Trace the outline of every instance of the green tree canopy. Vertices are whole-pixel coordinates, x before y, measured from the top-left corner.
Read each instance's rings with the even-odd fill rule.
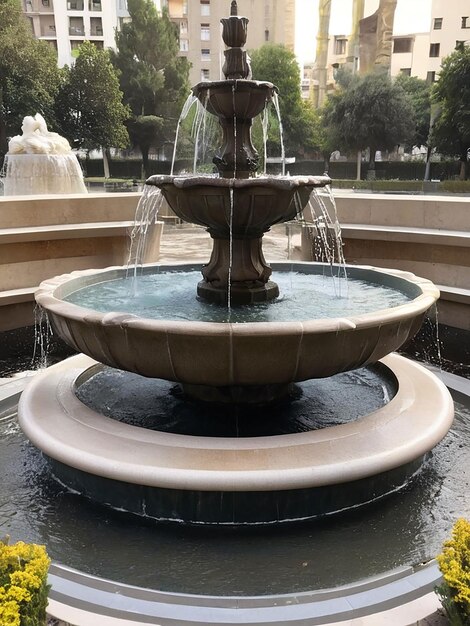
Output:
[[[370,169],[374,170],[374,158],[377,150],[391,150],[398,144],[407,141],[414,131],[415,119],[412,105],[400,86],[392,82],[386,74],[381,72],[361,76],[355,76],[346,89],[341,89],[330,95],[325,106],[325,120],[332,143],[342,150],[355,152],[369,148],[370,154]]]
[[[22,117],[40,112],[49,124],[54,127],[53,105],[59,84],[60,72],[57,66],[57,58],[55,52],[48,42],[36,40],[26,19],[23,14],[18,0],[1,0],[0,5],[0,160],[8,149],[7,138],[20,132]]]
[[[300,69],[294,54],[283,45],[275,44],[266,44],[256,50],[250,52],[253,78],[257,80],[271,82],[278,88],[281,118],[283,127],[286,152],[290,153],[301,154],[306,150],[317,150],[319,146],[318,138],[315,133],[315,118],[313,108],[308,102],[303,101],[301,96]]]
[[[407,138],[406,146],[408,150],[416,146],[427,146],[429,137],[431,110],[431,89],[429,83],[421,79],[400,73],[395,79],[395,83],[401,87],[410,100],[415,114],[415,132]]]
[[[439,113],[434,123],[430,140],[440,153],[452,156],[458,156],[461,163],[460,177],[465,180],[466,174],[466,169],[470,147],[470,47],[460,44],[457,49],[443,60],[438,82],[434,86],[432,97],[438,109]]]
[[[160,145],[173,138],[182,105],[189,92],[188,76],[190,67],[186,58],[178,57],[179,45],[177,27],[170,19],[166,9],[159,15],[152,0],[128,0],[128,9],[131,19],[129,23],[124,24],[121,31],[116,32],[116,41],[117,51],[112,53],[112,61],[120,73],[120,83],[124,96],[124,102],[130,106],[134,120],[128,124],[132,144],[142,146],[142,120],[135,122],[137,118],[152,117],[151,127],[156,130],[155,118],[161,119],[158,132],[153,132],[154,145]]]
[[[110,61],[108,51],[99,49],[89,41],[85,41],[78,49],[78,56],[73,67],[64,67],[64,78],[56,101],[57,117],[60,121],[62,132],[74,146],[89,149],[100,147],[111,147],[122,148],[128,145],[129,137],[124,123],[131,112],[122,102],[122,93],[119,88],[119,81],[115,70]]]

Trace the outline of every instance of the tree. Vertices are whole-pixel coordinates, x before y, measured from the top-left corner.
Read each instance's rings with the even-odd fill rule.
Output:
[[[415,118],[415,132],[407,138],[406,147],[411,150],[414,146],[427,146],[429,137],[431,113],[431,89],[429,83],[421,79],[400,73],[395,79],[395,83],[401,87],[409,99],[413,107]]]
[[[142,121],[135,123],[136,118],[150,116],[161,119],[159,131],[153,134],[156,145],[161,145],[174,136],[176,125],[182,105],[189,91],[188,79],[189,63],[185,58],[178,57],[179,45],[177,28],[171,20],[165,8],[160,16],[151,0],[128,0],[128,10],[132,21],[123,25],[122,30],[116,33],[116,43],[117,51],[111,53],[113,65],[120,71],[120,85],[124,95],[124,102],[129,105],[134,121],[128,125],[132,143],[141,146],[141,137]],[[152,121],[153,129],[156,130],[155,120]]]
[[[272,82],[278,88],[281,117],[284,133],[284,140],[287,152],[298,153],[304,150],[318,150],[318,141],[314,131],[315,127],[313,109],[310,103],[303,101],[301,96],[300,71],[295,55],[283,45],[275,44],[267,44],[251,52],[250,51],[253,79]]]
[[[347,88],[341,89],[329,96],[325,109],[325,119],[332,142],[339,148],[349,151],[362,151],[368,148],[370,153],[369,171],[375,172],[375,154],[377,150],[390,150],[411,136],[414,130],[415,121],[412,105],[400,86],[393,83],[384,72],[365,75],[364,77],[355,76]]]
[[[132,138],[133,144],[138,146],[141,152],[143,169],[146,176],[149,174],[148,161],[149,150],[154,145],[161,143],[161,138],[164,131],[164,119],[154,116],[149,115],[145,116],[138,116],[129,120],[128,125],[129,134]]]
[[[122,102],[122,93],[119,88],[119,81],[115,70],[110,61],[108,52],[97,48],[93,43],[86,41],[78,48],[78,56],[73,67],[64,67],[64,78],[56,101],[57,117],[60,121],[63,134],[67,137],[73,146],[89,149],[103,147],[105,169],[107,164],[106,149],[110,147],[122,148],[128,145],[129,137],[124,123],[131,112]],[[105,176],[109,177],[109,171],[105,171]]]
[[[18,0],[1,0],[0,5],[0,162],[8,148],[7,137],[19,133],[23,116],[40,112],[51,126],[54,126],[53,106],[60,79],[60,71],[57,66],[56,53],[48,43],[34,38],[27,21],[23,14]]]
[[[468,152],[470,148],[470,47],[460,44],[457,49],[443,60],[438,82],[434,86],[432,97],[440,112],[434,122],[431,137],[432,144],[437,148],[438,152],[452,156],[458,156],[461,165],[460,172],[460,179],[465,180],[467,172]]]

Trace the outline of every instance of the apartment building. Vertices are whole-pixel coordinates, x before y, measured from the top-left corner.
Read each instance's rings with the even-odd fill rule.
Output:
[[[194,84],[202,80],[217,80],[223,78],[222,69],[224,61],[224,46],[221,36],[220,20],[229,14],[230,2],[219,0],[167,0],[165,4],[169,8],[170,17],[179,25],[180,54],[186,56],[192,65],[190,72],[190,83]],[[249,21],[246,49],[255,49],[267,42],[283,43],[293,50],[295,33],[295,0],[238,0],[238,14],[247,17]]]
[[[415,75],[433,82],[438,76],[442,60],[454,50],[458,44],[470,44],[470,0],[433,0],[432,5],[430,31],[426,49],[423,54],[413,54],[414,62],[411,67],[411,75]]]
[[[32,30],[36,37],[50,42],[57,50],[59,66],[72,63],[76,56],[78,47],[85,39],[92,41],[98,47],[105,48],[114,46],[114,31],[118,23],[118,10],[121,5],[125,7],[125,0],[22,0],[24,13],[30,21]]]
[[[458,43],[470,44],[470,0],[432,0],[429,27],[425,32],[412,32],[403,34],[403,25],[397,33],[397,21],[395,19],[390,70],[392,76],[402,73],[432,82],[437,79],[442,59],[453,51]],[[349,42],[352,34],[338,31],[333,28],[329,31],[327,65],[327,90],[334,88],[334,76],[337,68],[351,61]],[[362,71],[359,59],[361,55],[361,47],[368,45],[367,35],[360,38],[353,65],[355,70]],[[371,16],[379,7],[379,0],[365,0],[364,17]],[[399,0],[397,12],[400,8],[404,13],[410,6],[410,0]],[[311,93],[307,85],[308,76],[304,76],[303,87],[304,94]],[[339,4],[332,3],[333,9],[337,8]]]
[[[79,46],[86,38],[102,48],[115,47],[115,29],[130,19],[126,0],[22,0],[24,13],[30,21],[32,30],[36,37],[50,42],[57,50],[59,66],[73,63]],[[223,77],[222,70],[224,59],[220,20],[228,15],[230,8],[230,0],[154,0],[158,10],[164,7],[168,8],[171,19],[178,25],[180,44],[180,54],[187,57],[191,64],[190,81],[193,85],[202,80],[216,80]],[[246,49],[256,48],[267,42],[283,43],[293,50],[295,33],[295,0],[238,0],[239,15],[245,16],[250,20]]]

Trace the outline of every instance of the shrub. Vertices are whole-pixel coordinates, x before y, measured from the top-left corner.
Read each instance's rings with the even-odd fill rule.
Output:
[[[436,589],[452,626],[465,626],[470,624],[470,521],[463,519],[458,519],[453,528],[451,539],[445,542],[443,551],[437,558],[438,563],[444,579],[443,584]]]
[[[42,626],[46,624],[46,610],[49,587],[47,583],[47,574],[50,562],[44,546],[19,542],[13,545],[8,545],[5,541],[0,541],[0,625],[5,626]]]
[[[470,180],[463,181],[461,180],[445,180],[440,183],[440,189],[444,191],[456,193],[470,193]]]

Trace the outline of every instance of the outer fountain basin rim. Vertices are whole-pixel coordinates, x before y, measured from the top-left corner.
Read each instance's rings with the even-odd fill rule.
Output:
[[[369,275],[386,276],[398,279],[402,290],[415,297],[407,303],[394,307],[354,316],[286,322],[248,322],[241,324],[233,324],[229,322],[220,322],[157,320],[137,316],[131,313],[115,312],[98,312],[63,300],[63,298],[84,287],[125,277],[128,268],[120,266],[114,266],[102,269],[81,270],[51,278],[41,282],[35,293],[36,302],[47,310],[77,320],[84,319],[90,323],[97,322],[105,326],[130,327],[160,330],[167,329],[173,332],[180,331],[184,334],[189,334],[188,329],[196,333],[240,335],[251,334],[255,331],[264,335],[277,335],[280,331],[296,334],[300,332],[317,333],[366,328],[382,323],[401,320],[424,312],[438,300],[440,292],[431,281],[402,270],[383,269],[364,265],[345,265],[349,275],[366,280]],[[201,269],[202,264],[198,263],[165,264],[154,263],[142,265],[143,274],[150,273],[155,269],[162,271],[189,271]],[[319,269],[331,266],[320,263],[298,262],[272,263],[271,267],[276,270],[302,271],[305,266]]]
[[[74,349],[114,368],[127,370],[146,376],[190,384],[216,387],[284,384],[308,379],[325,377],[372,363],[398,348],[417,331],[425,313],[437,300],[439,292],[431,282],[403,271],[374,269],[369,267],[347,266],[350,276],[397,288],[415,299],[401,305],[356,316],[283,322],[248,322],[244,323],[160,320],[144,318],[125,312],[98,312],[61,300],[68,295],[85,286],[124,277],[127,268],[108,268],[104,270],[87,270],[56,277],[42,283],[36,293],[36,300],[48,313],[54,329]],[[314,263],[293,262],[273,264],[273,269],[321,274],[332,267]],[[163,265],[156,264],[143,267],[142,273],[201,269],[201,264]]]
[[[65,465],[90,474],[128,483],[160,488],[199,491],[277,491],[308,488],[346,483],[387,472],[422,457],[440,441],[450,428],[453,418],[453,401],[445,385],[425,368],[393,353],[382,360],[398,381],[398,392],[390,402],[381,408],[352,422],[319,430],[285,435],[239,438],[202,437],[153,431],[115,421],[83,405],[74,394],[75,383],[96,362],[83,355],[73,357],[36,376],[21,397],[18,411],[20,425],[28,439],[48,456]]]
[[[185,176],[177,175],[153,175],[147,179],[145,184],[159,187],[165,185],[172,185],[180,189],[202,186],[233,189],[247,189],[251,188],[262,187],[268,184],[272,190],[291,190],[300,187],[323,187],[332,183],[332,179],[325,175],[321,176],[258,176],[245,179],[218,177],[220,176],[194,175],[189,175]]]

